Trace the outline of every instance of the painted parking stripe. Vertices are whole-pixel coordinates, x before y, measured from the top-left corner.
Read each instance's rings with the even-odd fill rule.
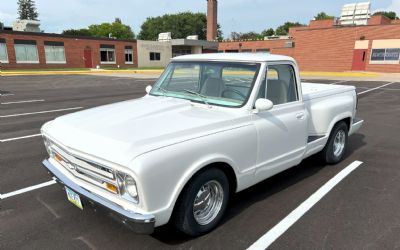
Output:
[[[7,96],[13,96],[15,94],[10,93],[8,94],[0,94],[0,97]]]
[[[73,110],[81,109],[84,107],[75,107],[71,108],[61,109],[53,110],[43,111],[27,113],[17,114],[8,115],[0,116],[0,118],[5,118],[12,117],[23,116],[36,114],[51,113],[56,112],[60,112],[64,111]]]
[[[21,194],[25,193],[38,189],[52,185],[56,183],[55,179],[50,181],[46,182],[36,185],[25,188],[8,193],[4,194],[0,194],[0,199],[4,199]]]
[[[18,137],[5,139],[1,139],[0,142],[6,142],[19,140],[24,139],[35,137],[38,137],[42,135],[40,134],[32,134],[34,135],[30,135]]]
[[[42,99],[38,99],[40,100],[29,100],[19,101],[5,102],[0,104],[5,105],[16,104],[25,103],[30,103],[39,102],[43,102],[46,100]]]
[[[368,90],[358,93],[357,95],[361,95],[369,92],[383,88],[390,85],[394,84],[396,82],[391,82],[386,84],[373,88],[372,88]]]
[[[331,179],[313,194],[282,220],[265,234],[254,243],[247,249],[252,250],[258,250],[265,249],[268,247],[286,231],[308,211],[320,200],[339,183],[347,176],[353,171],[359,167],[363,163],[359,161],[355,161],[348,166]]]

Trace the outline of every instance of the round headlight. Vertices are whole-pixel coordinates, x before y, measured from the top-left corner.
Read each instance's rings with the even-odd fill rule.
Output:
[[[131,176],[127,175],[126,174],[124,182],[125,186],[125,191],[133,198],[137,199],[137,195],[138,196],[136,184],[134,180]]]

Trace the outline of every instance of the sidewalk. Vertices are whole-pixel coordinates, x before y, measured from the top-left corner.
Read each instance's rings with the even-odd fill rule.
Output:
[[[89,74],[92,75],[113,76],[124,77],[147,78],[157,78],[164,71],[160,69],[139,69],[137,70],[74,70],[52,71],[33,71],[6,71],[0,72],[0,76],[17,76],[40,75],[85,75]],[[396,82],[400,82],[400,73],[385,73],[363,72],[310,72],[300,72],[302,79],[317,79],[345,81],[379,81]]]

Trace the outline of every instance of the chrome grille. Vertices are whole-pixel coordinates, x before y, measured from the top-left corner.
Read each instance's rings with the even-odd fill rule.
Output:
[[[107,183],[118,187],[116,176],[113,170],[111,169],[93,162],[71,154],[58,145],[57,146],[54,142],[50,142],[50,147],[54,154],[60,156],[61,160],[57,160],[57,156],[54,157],[61,165],[75,176],[83,180],[91,183],[95,185],[103,188],[111,192],[111,191],[104,187]]]

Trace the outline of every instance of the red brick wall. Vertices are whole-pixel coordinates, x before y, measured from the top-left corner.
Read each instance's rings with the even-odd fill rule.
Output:
[[[385,39],[400,39],[400,25],[378,25],[376,26],[338,27],[326,29],[291,29],[291,36],[293,36],[296,44],[294,57],[299,63],[301,70],[308,71],[350,71],[352,67],[353,55],[355,41],[362,37],[366,40],[370,40],[369,49],[367,56],[367,64],[366,71],[383,72],[400,72],[400,64],[392,65],[387,64],[383,65],[369,64],[370,53],[371,53],[372,40]]]
[[[21,32],[0,32],[0,38],[4,38],[6,41],[9,63],[7,64],[2,64],[2,67],[6,69],[24,69],[47,68],[85,68],[84,57],[84,49],[89,46],[92,50],[93,67],[99,64],[101,68],[116,68],[118,64],[122,68],[137,67],[137,44],[135,40],[126,40],[98,39],[71,38],[49,35],[50,36],[42,35],[32,35],[32,33],[24,34]],[[26,64],[16,63],[14,47],[14,39],[29,40],[35,40],[37,46],[39,57],[39,64]],[[44,41],[51,41],[64,42],[64,46],[66,59],[66,64],[49,64],[45,62]],[[111,44],[115,46],[116,64],[100,64],[100,44]],[[133,58],[134,64],[125,64],[125,46],[132,46],[133,52]]]
[[[391,24],[391,19],[390,19],[384,16],[380,15],[378,16],[372,16],[368,21],[368,25],[378,25],[387,24]]]
[[[239,51],[248,49],[252,49],[252,52],[256,52],[257,49],[270,49],[272,53],[275,48],[283,48],[285,44],[285,42],[292,41],[289,39],[285,40],[271,40],[249,41],[241,41],[223,42],[219,43],[219,47],[218,50],[220,51],[233,50],[239,50]]]
[[[326,20],[311,20],[309,26],[309,28],[325,28],[332,27],[334,23],[334,20],[332,19],[328,19]]]

